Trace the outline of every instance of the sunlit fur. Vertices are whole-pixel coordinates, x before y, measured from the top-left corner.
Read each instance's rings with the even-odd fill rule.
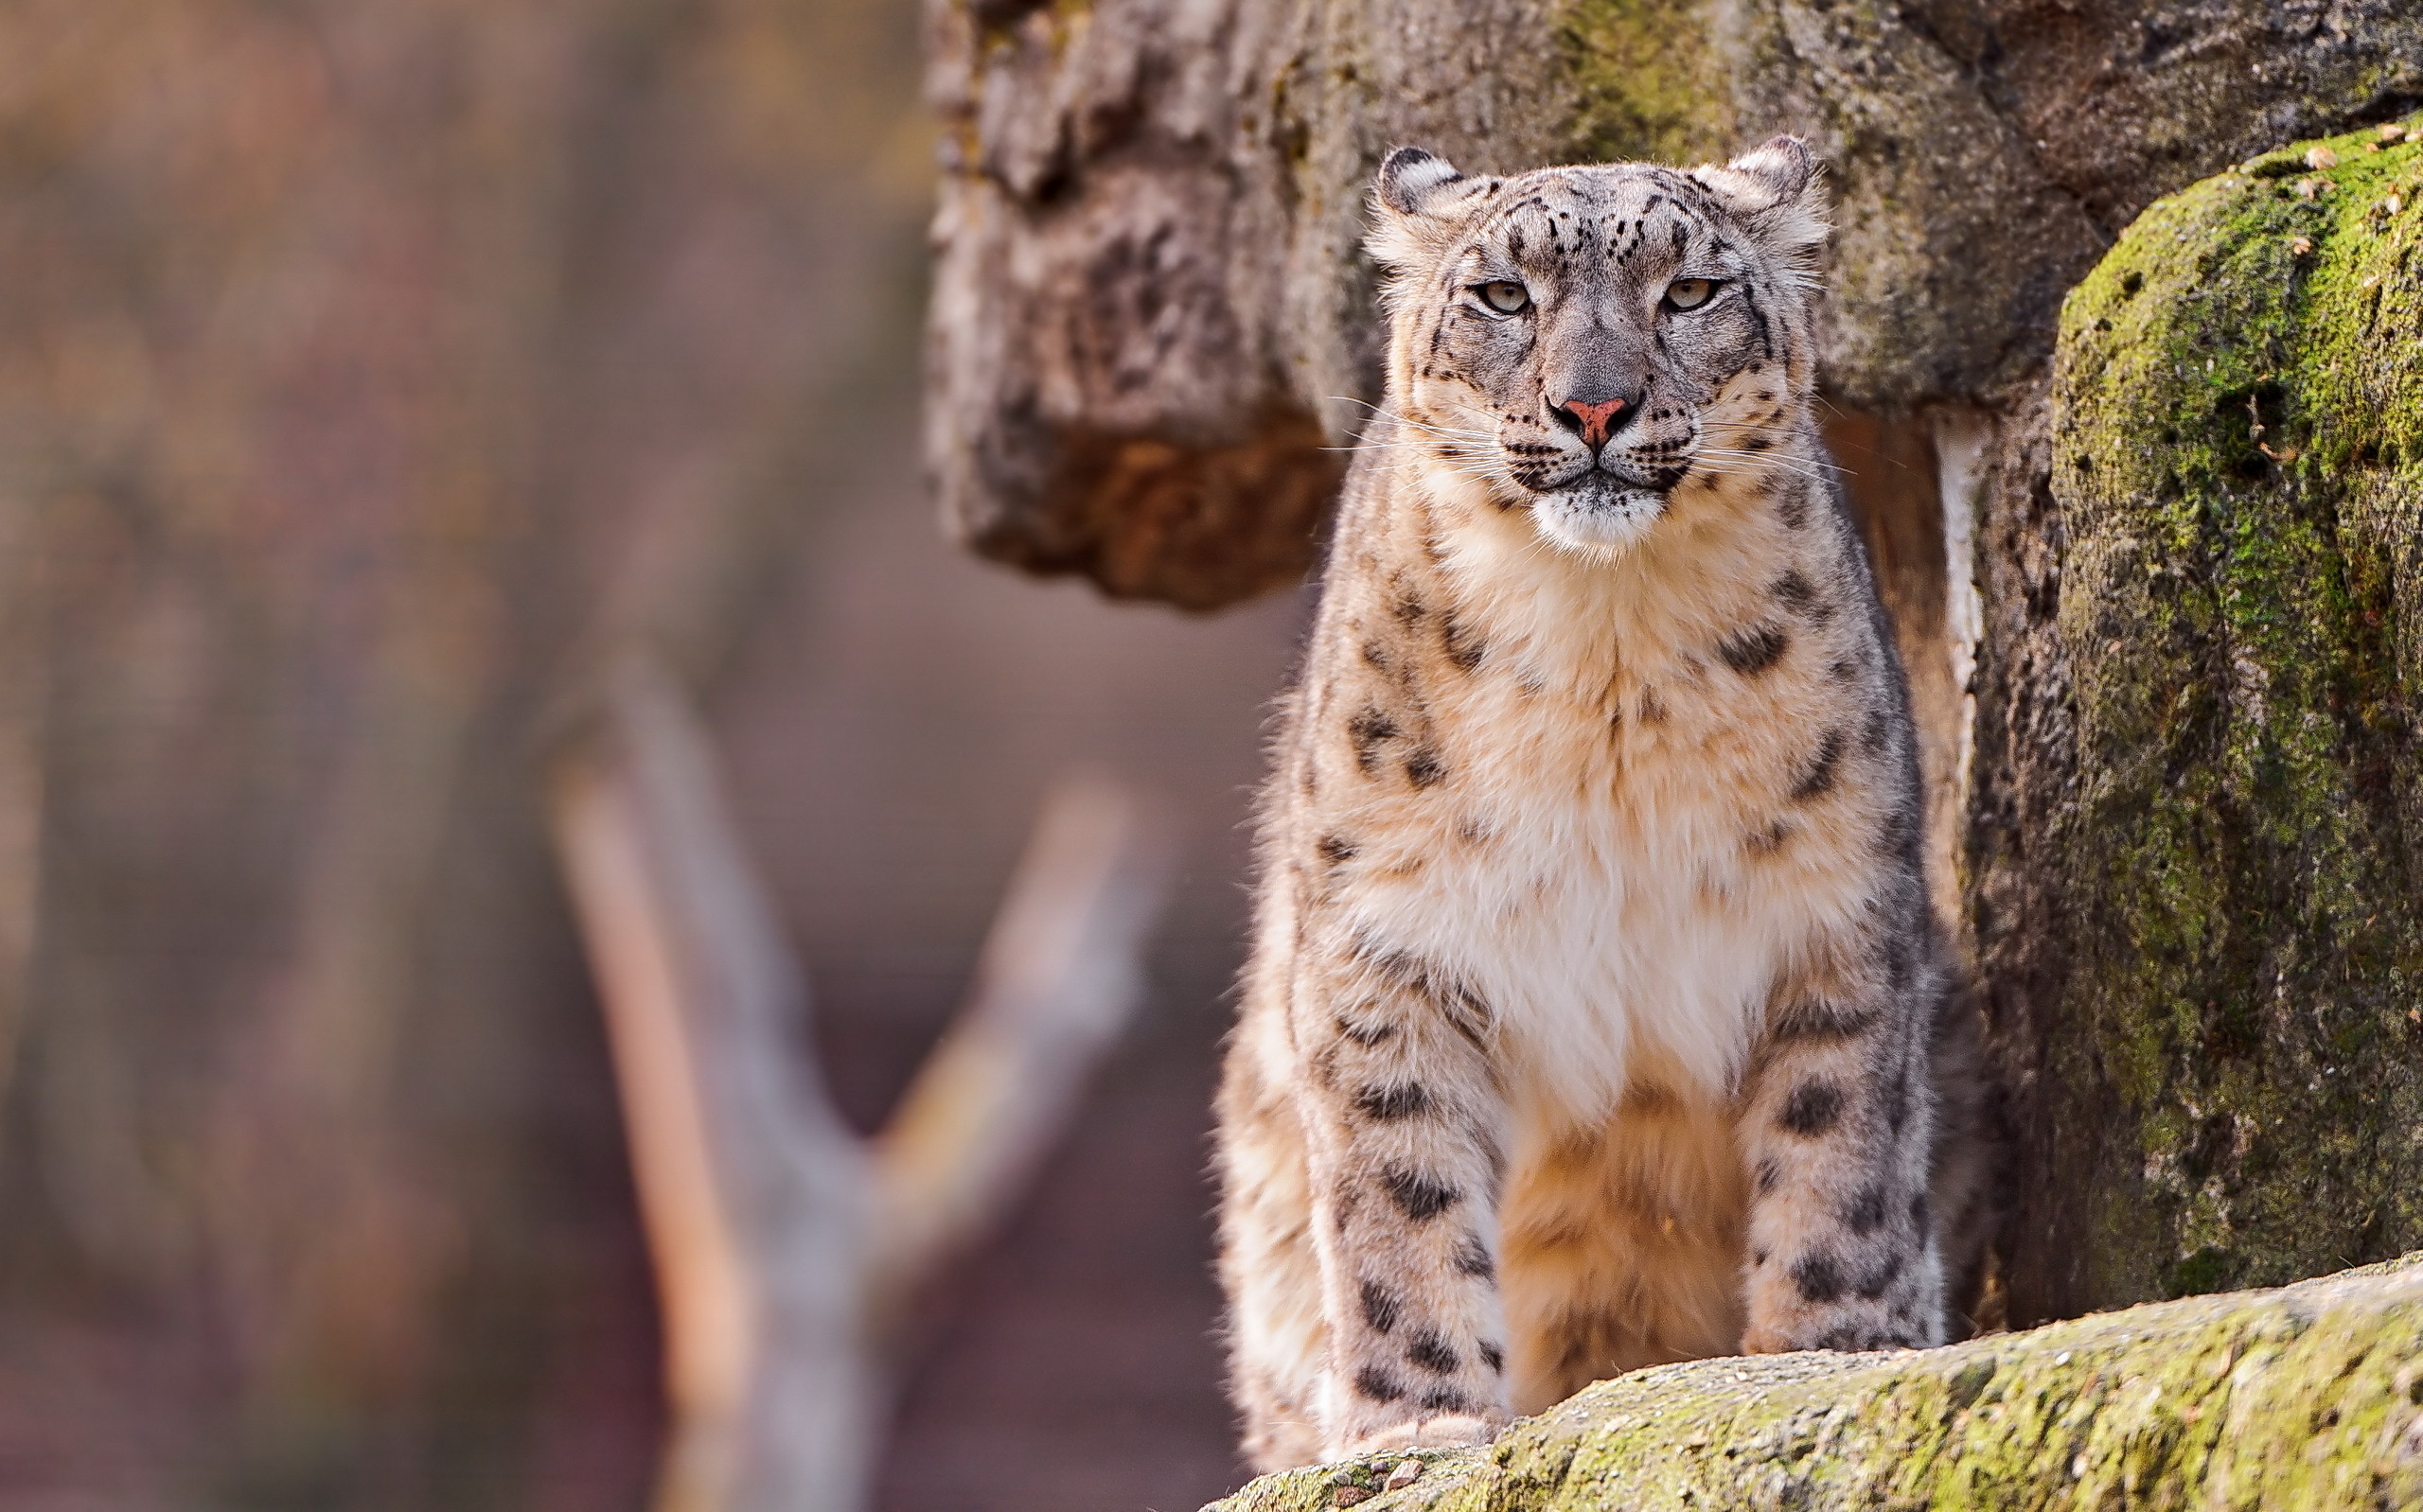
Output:
[[[1864,556],[1813,431],[1807,265],[1823,227],[1808,155],[1786,141],[1690,176],[1637,164],[1474,180],[1422,153],[1393,156],[1379,181],[1373,252],[1390,269],[1388,390],[1355,459],[1301,678],[1284,701],[1262,815],[1254,943],[1221,1097],[1219,1152],[1234,1382],[1252,1458],[1268,1468],[1403,1443],[1472,1443],[1600,1376],[1651,1363],[1744,1349],[1931,1344],[1945,1334],[1943,1232],[1971,1230],[1972,1201],[1939,1138],[1968,1128],[1960,1029],[1920,859],[1918,779],[1905,690]],[[1642,414],[1598,461],[1548,410],[1562,384],[1638,382]],[[1534,291],[1531,319],[1482,314],[1471,288],[1506,277]],[[1663,288],[1677,275],[1727,280],[1700,310],[1665,310]]]

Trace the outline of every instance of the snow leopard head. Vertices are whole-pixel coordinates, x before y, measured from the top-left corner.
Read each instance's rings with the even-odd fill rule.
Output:
[[[1780,136],[1729,165],[1681,171],[1646,164],[1553,167],[1509,177],[1465,176],[1441,158],[1410,147],[1392,152],[1377,174],[1371,252],[1389,275],[1384,292],[1391,331],[1388,406],[1406,444],[1483,483],[1500,506],[1526,509],[1551,542],[1586,551],[1618,550],[1641,538],[1689,487],[1771,466],[1770,453],[1804,422],[1814,364],[1810,315],[1813,258],[1828,234],[1817,164],[1799,140]]]

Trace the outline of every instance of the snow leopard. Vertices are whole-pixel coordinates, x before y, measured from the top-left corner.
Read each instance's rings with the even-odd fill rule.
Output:
[[[1222,1257],[1232,1380],[1250,1460],[1266,1469],[1395,1448],[1475,1444],[1599,1378],[1655,1363],[1741,1352],[1930,1346],[1956,1324],[1946,1289],[1972,1261],[1980,1211],[1973,1014],[1930,893],[1913,715],[1893,635],[1818,431],[1813,308],[1828,221],[1820,167],[1801,141],[1781,136],[1724,166],[1596,165],[1473,176],[1417,148],[1394,150],[1376,175],[1369,251],[1385,274],[1386,390],[1348,474],[1300,673],[1281,702],[1260,817],[1251,943],[1217,1100]]]

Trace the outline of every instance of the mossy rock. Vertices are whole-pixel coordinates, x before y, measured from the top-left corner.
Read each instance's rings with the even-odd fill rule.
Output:
[[[1713,1360],[1638,1372],[1591,1387],[1483,1449],[1431,1454],[1411,1486],[1378,1493],[1398,1455],[1268,1476],[1205,1512],[1321,1512],[1345,1503],[1371,1512],[1653,1512],[1687,1508],[1896,1509],[2151,1507],[2374,1509],[2423,1506],[2423,1271],[2407,1260],[2278,1291],[2155,1304],[1936,1350]]]
[[[2052,490],[2065,541],[2057,624],[2073,681],[2078,773],[2056,863],[2064,870],[2069,986],[2043,1075],[2085,1236],[2077,1297],[2095,1305],[2290,1280],[2423,1243],[2423,789],[2415,721],[2423,676],[2423,149],[2391,129],[2295,146],[2199,184],[2149,208],[2065,302],[2055,368]]]
[[[1562,94],[1570,100],[1570,116],[1562,123],[1545,155],[1561,160],[1589,162],[1641,160],[1689,164],[1725,156],[1734,147],[1735,122],[1725,55],[1718,40],[1718,19],[1704,0],[1572,0],[1558,14]]]

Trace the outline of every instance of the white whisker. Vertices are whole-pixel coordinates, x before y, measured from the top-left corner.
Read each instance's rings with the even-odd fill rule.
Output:
[[[1769,467],[1790,472],[1812,481],[1826,481],[1843,472],[1840,467],[1810,458],[1794,457],[1771,451],[1754,451],[1733,448],[1702,447],[1694,454],[1694,458],[1725,459],[1751,464],[1749,471]]]

